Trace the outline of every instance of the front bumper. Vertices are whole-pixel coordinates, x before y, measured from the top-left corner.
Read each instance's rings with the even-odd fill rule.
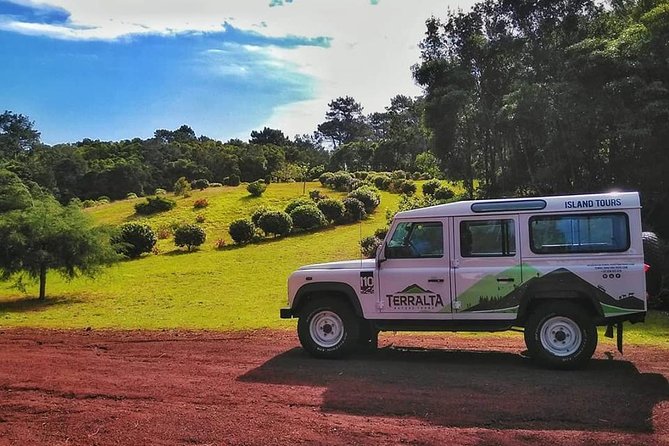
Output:
[[[289,319],[293,317],[294,316],[292,308],[281,308],[280,311],[280,318],[285,319]]]

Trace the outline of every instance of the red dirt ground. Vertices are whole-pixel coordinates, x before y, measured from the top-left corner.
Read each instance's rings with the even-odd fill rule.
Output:
[[[0,330],[0,445],[186,444],[191,445],[222,444],[280,445],[309,444],[403,444],[523,445],[568,444],[669,445],[669,351],[629,346],[622,357],[607,346],[598,348],[596,357],[585,371],[561,372],[541,369],[518,354],[523,348],[521,337],[472,338],[449,335],[431,337],[382,334],[379,353],[336,361],[310,359],[299,347],[294,332],[266,331],[236,333]]]

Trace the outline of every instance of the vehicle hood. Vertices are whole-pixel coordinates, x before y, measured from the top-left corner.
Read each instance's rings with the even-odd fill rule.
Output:
[[[353,269],[375,269],[375,259],[365,259],[363,260],[353,260],[333,262],[307,265],[300,267],[299,270],[330,270]]]

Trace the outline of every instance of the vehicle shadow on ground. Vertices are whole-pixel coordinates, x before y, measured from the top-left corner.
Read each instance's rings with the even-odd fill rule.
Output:
[[[640,373],[631,362],[618,360],[592,360],[586,370],[572,371],[558,371],[539,368],[530,360],[512,353],[390,347],[369,356],[355,356],[346,360],[320,360],[309,357],[302,349],[296,348],[279,355],[239,378],[240,381],[325,388],[321,409],[325,411],[359,415],[411,417],[448,427],[481,427],[502,429],[616,431],[653,432],[653,407],[669,398],[669,384],[662,374]]]

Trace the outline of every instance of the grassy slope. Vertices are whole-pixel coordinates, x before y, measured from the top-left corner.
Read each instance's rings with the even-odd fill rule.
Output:
[[[50,275],[47,286],[48,300],[43,304],[6,287],[0,291],[0,325],[7,326],[126,328],[174,328],[239,329],[265,327],[291,326],[291,321],[280,321],[277,310],[286,303],[286,279],[293,270],[304,264],[359,257],[358,242],[360,237],[372,234],[375,229],[385,225],[385,208],[396,208],[399,196],[382,192],[382,204],[373,216],[362,223],[331,228],[313,233],[266,241],[245,247],[229,246],[221,250],[214,250],[213,243],[219,237],[231,242],[226,228],[231,220],[247,216],[261,204],[281,208],[292,199],[302,194],[302,184],[272,184],[264,196],[256,199],[250,198],[244,188],[216,188],[194,192],[190,198],[178,198],[178,208],[146,220],[154,228],[176,221],[194,222],[196,214],[204,214],[206,218],[204,225],[208,236],[206,244],[197,252],[185,253],[175,248],[171,239],[159,241],[160,255],[150,255],[137,260],[121,262],[95,280],[83,278],[67,283],[55,275]],[[114,225],[134,218],[133,205],[137,200],[127,200],[93,208],[89,212],[97,221]],[[210,204],[205,210],[194,211],[192,205],[194,199],[207,197]],[[317,188],[317,183],[308,183],[307,190]],[[329,196],[345,195],[323,190]],[[28,294],[36,295],[36,287],[31,287]]]
[[[249,329],[264,327],[292,327],[295,322],[278,319],[278,310],[286,301],[285,282],[291,271],[304,264],[354,258],[358,257],[358,240],[385,224],[385,210],[396,208],[400,196],[382,192],[381,206],[373,216],[361,224],[341,226],[309,234],[269,240],[259,244],[239,248],[233,245],[218,251],[213,248],[213,242],[220,237],[230,241],[226,226],[236,218],[245,217],[262,204],[282,209],[288,201],[302,195],[302,183],[287,184],[272,184],[264,196],[256,199],[250,198],[244,188],[215,188],[194,192],[192,197],[177,199],[178,207],[169,212],[144,220],[155,228],[177,221],[193,222],[197,214],[204,214],[208,240],[200,251],[187,254],[175,249],[171,239],[159,241],[160,255],[149,255],[138,260],[121,262],[95,280],[82,278],[66,284],[57,275],[50,275],[47,290],[50,297],[44,304],[7,287],[0,290],[0,326],[131,328]],[[669,348],[669,317],[667,313],[651,312],[646,324],[626,325],[626,343],[660,345]],[[126,200],[90,209],[89,213],[98,221],[109,224],[116,224],[135,219],[133,205],[139,200]],[[196,211],[191,207],[194,200],[205,196],[211,202],[207,209]],[[309,183],[306,191],[319,187],[316,183]],[[332,196],[343,196],[328,190],[322,190]],[[36,287],[28,289],[30,295],[36,294]]]

